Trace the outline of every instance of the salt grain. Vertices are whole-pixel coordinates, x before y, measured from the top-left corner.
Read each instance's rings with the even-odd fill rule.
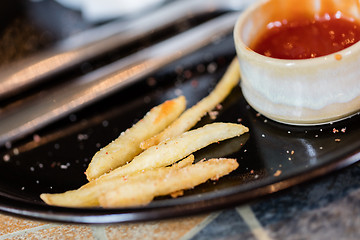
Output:
[[[86,134],[78,134],[77,138],[79,142],[80,141],[87,140],[88,139],[88,135]]]
[[[7,154],[3,156],[3,160],[6,162],[9,162],[10,160],[10,156],[11,155]]]
[[[184,76],[186,79],[190,79],[192,76],[193,75],[191,71],[190,70],[186,70],[185,72],[184,70]]]
[[[177,88],[177,90],[176,88],[174,92],[176,96],[181,96],[183,94],[182,90]]]
[[[207,71],[210,73],[214,73],[217,69],[217,64],[215,63],[210,63],[207,67]]]
[[[191,82],[191,86],[194,88],[198,87],[199,83],[198,80],[192,80]]]
[[[60,165],[60,168],[63,169],[67,169],[69,167],[66,165]]]
[[[222,104],[217,104],[216,107],[217,110],[222,110],[223,108]]]
[[[19,153],[19,149],[18,148],[14,148],[13,151],[14,155],[18,155]]]
[[[35,134],[34,133],[33,138],[34,142],[39,143],[41,141],[41,137],[39,135]]]
[[[217,111],[211,111],[207,113],[209,114],[209,115],[212,120],[215,120],[216,118],[219,114],[219,112]]]
[[[276,177],[280,175],[281,175],[282,171],[281,170],[277,170],[273,175]]]

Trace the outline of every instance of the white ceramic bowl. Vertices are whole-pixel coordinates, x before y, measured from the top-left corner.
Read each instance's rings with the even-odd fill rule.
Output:
[[[325,10],[329,12],[339,10],[345,15],[360,20],[358,0],[349,0],[345,1],[335,0],[263,0],[256,3],[245,11],[239,18],[234,29],[234,39],[242,75],[241,86],[245,98],[252,107],[260,113],[269,118],[280,122],[297,125],[309,125],[326,123],[345,118],[359,111],[360,107],[360,42],[353,45],[339,52],[316,58],[297,60],[286,60],[267,57],[253,51],[248,47],[255,37],[264,30],[267,23],[278,20],[287,19],[304,14],[317,14],[321,11]],[[326,9],[327,5],[333,8]]]

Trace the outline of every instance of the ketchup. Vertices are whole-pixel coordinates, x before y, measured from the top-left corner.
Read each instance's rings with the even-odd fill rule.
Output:
[[[360,27],[359,23],[343,17],[340,18],[338,14],[333,16],[326,15],[326,17],[308,20],[309,19],[302,19],[287,21],[286,20],[273,22],[268,24],[265,33],[258,38],[256,42],[254,42],[250,48],[256,52],[263,55],[275,58],[284,59],[302,59],[319,57],[339,51],[352,45],[360,40]]]

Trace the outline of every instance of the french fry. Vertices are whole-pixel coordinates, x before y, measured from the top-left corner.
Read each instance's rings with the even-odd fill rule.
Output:
[[[140,143],[140,148],[145,149],[158,144],[162,141],[168,138],[172,137],[177,136],[190,129],[208,112],[215,108],[215,107],[227,97],[235,86],[238,85],[240,77],[240,72],[239,65],[237,59],[234,59],[231,63],[221,80],[218,83],[214,89],[208,96],[204,98],[195,105],[187,110],[176,120],[160,133]]]
[[[92,159],[85,173],[89,182],[108,172],[132,160],[137,155],[143,151],[139,146],[141,142],[158,133],[164,129],[180,115],[185,110],[186,104],[186,100],[184,96],[181,96],[175,99],[169,100],[151,109],[144,117],[144,118],[128,129],[124,132],[116,139],[96,153]]]
[[[182,160],[176,163],[170,166],[176,169],[179,169],[190,165],[194,162],[195,158],[193,154],[190,155]]]
[[[194,160],[192,153],[201,149],[213,143],[236,137],[248,132],[248,128],[240,124],[228,123],[212,123],[200,128],[189,131],[205,114],[215,108],[217,104],[224,100],[231,91],[239,82],[240,72],[236,58],[234,59],[223,77],[211,93],[197,104],[185,111],[186,101],[183,96],[166,102],[150,110],[143,119],[121,134],[118,138],[95,154],[86,172],[89,182],[78,189],[56,194],[40,194],[41,199],[46,203],[52,205],[70,207],[124,207],[148,204],[154,197],[164,195],[181,196],[184,190],[194,187],[211,179],[215,180],[229,173],[239,166],[235,159],[218,158],[193,164]]]
[[[169,167],[159,168],[141,172],[136,173],[126,176],[119,176],[114,183],[113,179],[107,180],[106,179],[102,181],[98,184],[94,184],[94,182],[90,182],[77,190],[67,191],[66,193],[54,194],[41,194],[40,197],[44,202],[50,205],[72,207],[94,207],[99,205],[98,201],[98,197],[102,189],[108,189],[112,188],[116,184],[123,184],[129,181],[145,181],[149,178],[153,178],[158,175],[161,175],[161,172],[166,171],[169,169],[178,169],[189,166],[193,163],[194,159],[194,155],[190,155],[182,160],[176,163]]]
[[[202,127],[186,132],[179,136],[165,140],[157,145],[149,148],[134,158],[132,161],[125,165],[114,170],[103,177],[110,178],[117,176],[125,176],[141,170],[163,167],[172,164],[177,161],[200,149],[205,147],[213,143],[239,136],[248,131],[248,128],[240,124],[215,122],[217,123],[208,124]]]
[[[237,168],[239,163],[234,159],[209,159],[211,160],[203,161],[179,169],[167,168],[156,175],[149,176],[146,181],[131,180],[125,184],[122,184],[115,179],[111,189],[103,189],[99,199],[100,206],[108,208],[111,207],[128,207],[148,204],[152,201],[154,197],[166,195],[183,190],[190,189],[210,179],[215,180],[229,173]]]
[[[200,159],[221,158],[225,158],[235,153],[240,151],[240,150],[245,144],[248,140],[250,136],[251,135],[247,133],[238,137],[232,138],[221,144],[216,144],[212,146],[205,149],[201,150],[196,153],[197,158]]]
[[[181,135],[162,142],[159,145],[151,147],[138,155],[129,163],[110,172],[84,185],[80,188],[76,190],[68,191],[64,193],[56,194],[42,194],[41,197],[45,202],[52,205],[80,207],[98,206],[98,202],[99,192],[108,184],[113,185],[112,180],[121,177],[126,177],[132,174],[141,172],[143,170],[165,167],[172,164],[194,152],[211,144],[220,141],[238,136],[248,131],[248,128],[240,124],[226,123],[213,123],[191,131],[186,132]]]

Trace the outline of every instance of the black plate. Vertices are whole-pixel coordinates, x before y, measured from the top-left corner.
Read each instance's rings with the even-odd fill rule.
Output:
[[[221,143],[212,145],[195,153],[198,160],[204,157],[236,157],[240,165],[237,170],[215,182],[208,182],[186,192],[184,196],[174,199],[165,197],[155,199],[149,206],[141,207],[112,209],[92,208],[67,208],[48,206],[40,200],[39,195],[44,192],[60,192],[77,188],[86,182],[84,172],[93,154],[138,120],[152,107],[166,100],[183,93],[187,97],[189,107],[206,96],[220,78],[231,60],[235,55],[232,35],[229,36],[175,63],[170,64],[162,70],[131,87],[63,119],[29,137],[3,147],[0,153],[0,210],[6,213],[46,220],[81,223],[112,223],[150,220],[189,215],[231,207],[246,201],[278,191],[351,164],[360,159],[360,115],[336,123],[310,127],[302,127],[290,126],[274,122],[260,115],[248,106],[242,95],[240,87],[235,88],[219,110],[219,114],[215,121],[240,122],[250,128],[250,133]],[[207,115],[197,126],[214,121]]]

